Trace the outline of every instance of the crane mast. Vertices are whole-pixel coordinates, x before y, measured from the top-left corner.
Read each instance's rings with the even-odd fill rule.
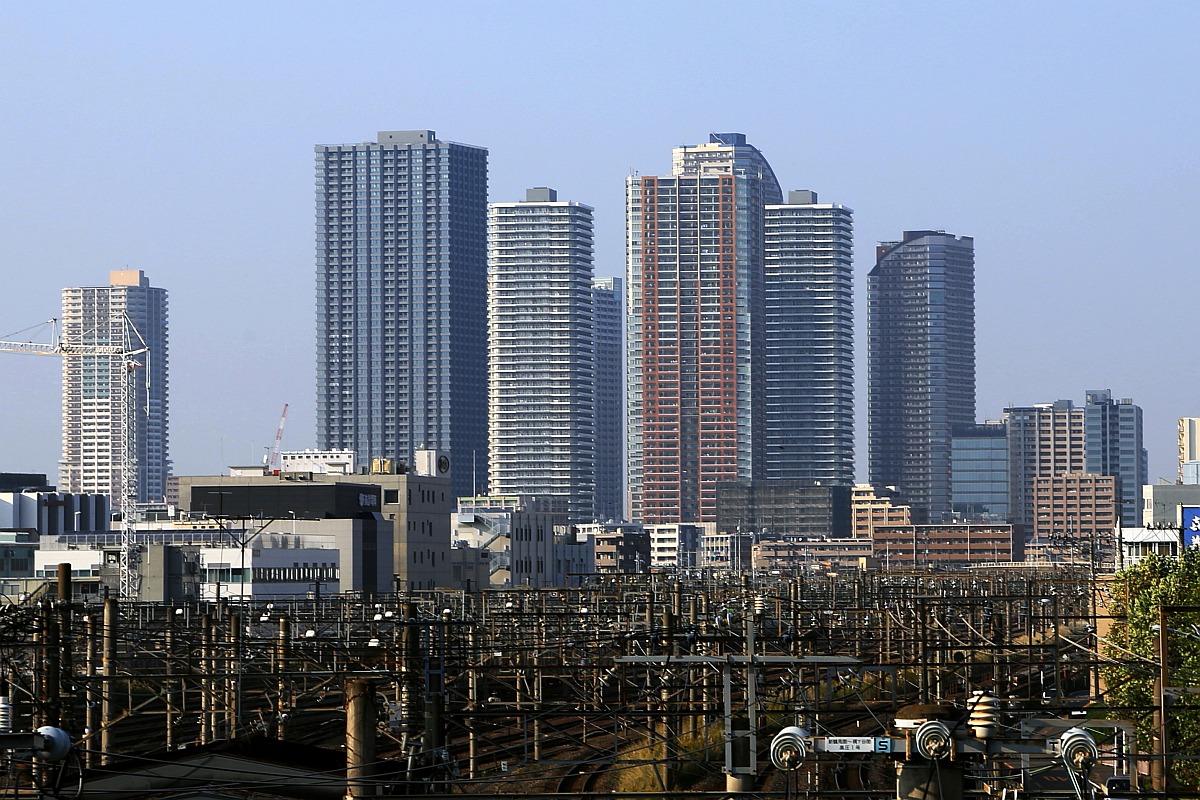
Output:
[[[96,344],[78,341],[65,341],[60,337],[57,319],[48,320],[52,330],[51,343],[0,341],[0,352],[8,352],[65,357],[101,356],[108,359],[111,392],[115,400],[111,418],[115,420],[114,443],[120,448],[120,483],[115,500],[121,513],[119,574],[120,578],[119,594],[122,599],[137,599],[140,579],[135,539],[138,487],[138,421],[136,395],[139,387],[139,370],[148,377],[145,360],[139,361],[134,357],[149,353],[145,342],[125,312],[113,312],[110,329],[120,329],[120,344]]]
[[[270,475],[275,475],[279,473],[280,466],[279,461],[282,437],[288,409],[288,405],[286,402],[283,407],[279,424],[275,436],[273,446],[268,457],[265,469],[265,474]]]

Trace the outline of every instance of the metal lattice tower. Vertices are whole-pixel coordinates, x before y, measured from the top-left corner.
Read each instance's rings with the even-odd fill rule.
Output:
[[[0,351],[64,357],[99,356],[108,358],[110,376],[120,376],[111,382],[116,398],[118,424],[114,433],[114,443],[119,450],[121,463],[121,484],[117,489],[115,499],[121,513],[120,595],[121,599],[136,599],[139,585],[138,560],[134,541],[138,478],[138,417],[136,397],[139,375],[148,375],[144,357],[140,362],[136,357],[149,353],[146,343],[126,313],[113,311],[110,329],[120,330],[120,345],[65,341],[60,337],[57,319],[48,320],[52,330],[51,343],[34,342],[0,341]]]

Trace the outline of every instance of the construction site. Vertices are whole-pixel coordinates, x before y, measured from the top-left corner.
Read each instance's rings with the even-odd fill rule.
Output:
[[[102,797],[227,797],[510,796],[915,798],[1165,796],[1138,792],[1139,776],[1160,787],[1168,751],[1141,747],[1130,719],[1155,709],[1108,707],[1103,678],[1107,584],[1087,569],[1058,566],[951,574],[881,573],[807,576],[703,574],[584,577],[573,588],[430,592],[368,597],[342,595],[270,602],[206,601],[183,605],[77,600],[68,569],[40,592],[0,607],[1,722],[7,754],[6,789],[11,796]]]

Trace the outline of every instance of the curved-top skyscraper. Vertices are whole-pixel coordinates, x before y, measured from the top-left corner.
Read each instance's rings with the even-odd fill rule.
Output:
[[[782,192],[766,159],[740,134],[711,134],[708,143],[674,149],[672,175],[627,178],[628,404],[628,486],[632,518],[649,524],[716,521],[717,483],[756,480],[763,470],[763,336],[764,207],[782,201]]]
[[[951,510],[950,459],[952,426],[975,422],[974,239],[935,231],[905,231],[902,241],[881,243],[877,250],[877,261],[868,278],[868,409],[870,482],[877,486],[895,486],[912,506],[914,521],[942,521]]]

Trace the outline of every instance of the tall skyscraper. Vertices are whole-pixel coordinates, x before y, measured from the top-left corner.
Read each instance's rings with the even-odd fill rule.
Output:
[[[1086,392],[1084,409],[1086,453],[1086,469],[1089,474],[1116,476],[1119,495],[1121,520],[1130,525],[1137,525],[1141,518],[1142,486],[1148,483],[1148,456],[1143,444],[1142,409],[1127,398],[1115,401],[1110,390],[1091,390]]]
[[[475,494],[486,486],[487,443],[486,388],[487,152],[484,148],[439,140],[433,131],[381,131],[375,143],[316,146],[317,288],[317,437],[319,449],[352,449],[362,464],[374,457],[396,458],[411,465],[418,448],[448,452],[455,494]]]
[[[624,314],[624,280],[619,277],[601,277],[593,279],[593,310],[596,389],[595,396],[596,465],[595,470],[596,494],[596,517],[600,520],[618,520],[624,517],[624,479],[626,464],[624,456],[625,415],[624,410]]]
[[[673,150],[673,173],[667,176],[634,176],[627,179],[627,214],[629,485],[632,518],[649,524],[716,521],[717,483],[758,479],[763,470],[763,412],[762,335],[753,335],[763,319],[764,207],[782,202],[782,193],[766,158],[740,134],[712,134],[708,143]]]
[[[593,316],[593,208],[574,201],[559,201],[553,188],[529,189],[523,202],[494,203],[489,206],[488,308],[489,487],[491,495],[529,495],[560,500],[572,521],[593,521],[595,514],[595,370]]]
[[[123,403],[132,404],[131,418],[136,426],[137,501],[162,503],[171,469],[168,432],[168,321],[166,289],[152,287],[141,270],[111,271],[109,285],[63,289],[62,341],[91,345],[106,345],[131,350],[145,346],[146,351],[135,356],[138,390],[125,392],[128,361],[103,355],[64,355],[62,365],[62,450],[59,481],[64,492],[110,494],[117,508],[125,486],[122,470],[125,459]]]
[[[936,231],[905,232],[902,241],[881,243],[877,250],[877,263],[868,276],[868,409],[870,482],[877,486],[896,486],[912,504],[914,519],[942,522],[950,511],[950,448],[952,425],[973,423],[975,411],[974,265],[973,240]]]
[[[852,210],[844,206],[819,202],[815,191],[789,191],[786,204],[767,205],[765,212],[765,452],[764,477],[769,480],[815,480],[827,485],[852,486],[854,482],[853,247]]]

